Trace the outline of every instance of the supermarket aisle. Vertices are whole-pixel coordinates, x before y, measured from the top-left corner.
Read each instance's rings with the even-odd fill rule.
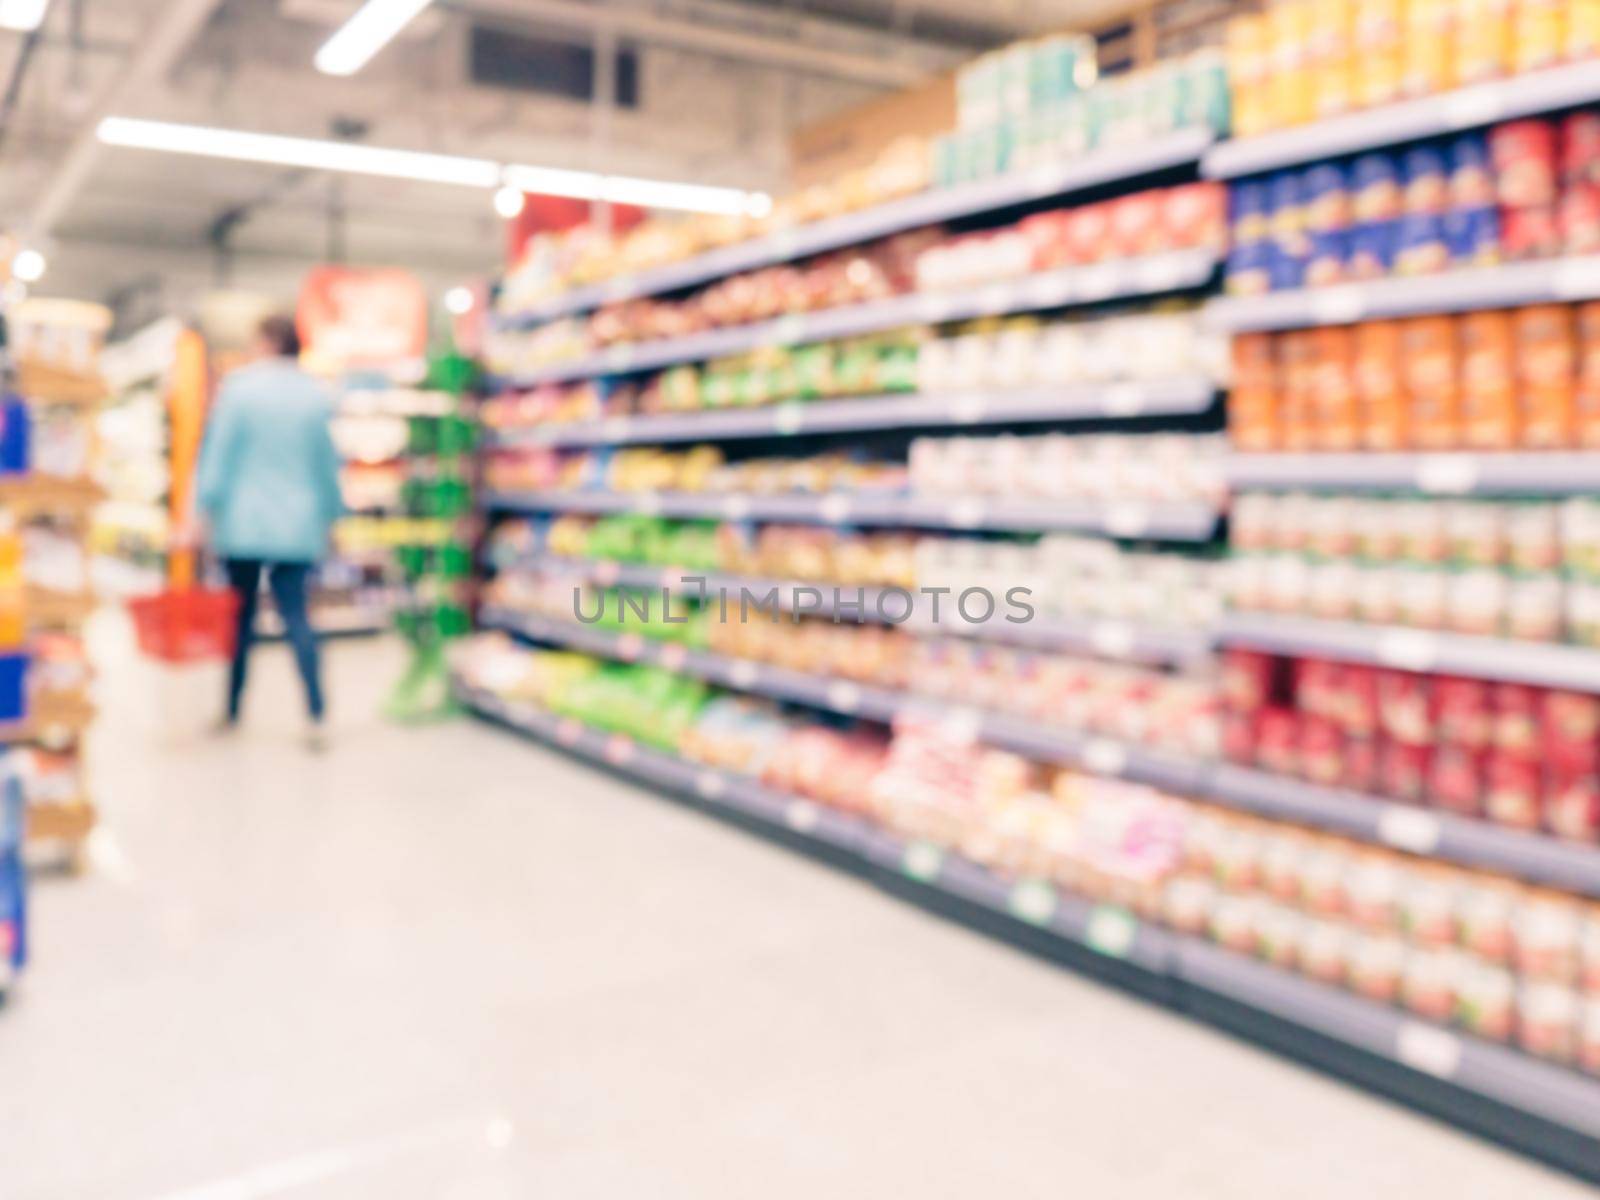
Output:
[[[98,754],[111,840],[91,877],[36,888],[39,959],[0,1027],[0,1168],[7,1200],[518,1199],[529,1196],[690,1198],[892,1194],[1145,1197],[1590,1195],[1586,1189],[1435,1124],[947,925],[826,870],[525,744],[469,723],[412,733],[366,716],[397,665],[394,647],[368,642],[333,649],[338,739],[327,758],[307,757],[293,740],[292,678],[281,654],[262,663],[250,732],[236,740],[156,748],[139,728],[135,677],[114,672]]]

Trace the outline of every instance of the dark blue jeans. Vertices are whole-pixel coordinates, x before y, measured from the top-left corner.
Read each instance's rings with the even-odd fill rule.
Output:
[[[230,586],[239,597],[237,633],[229,680],[227,716],[230,723],[237,721],[246,680],[248,660],[255,634],[254,628],[261,578],[264,571],[303,682],[308,710],[313,721],[321,722],[324,712],[317,641],[309,621],[307,598],[307,581],[314,564],[299,562],[268,562],[246,559],[226,559],[225,566]]]

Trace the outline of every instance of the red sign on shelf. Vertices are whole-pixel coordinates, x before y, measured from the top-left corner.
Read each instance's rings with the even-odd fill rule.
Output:
[[[307,365],[318,370],[338,370],[359,367],[381,368],[422,359],[427,349],[428,307],[426,291],[417,279],[404,269],[325,266],[312,269],[302,286],[296,316]]]

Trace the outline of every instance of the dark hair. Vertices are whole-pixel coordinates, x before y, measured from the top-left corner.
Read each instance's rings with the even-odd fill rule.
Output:
[[[293,318],[286,315],[278,314],[265,317],[258,326],[258,334],[279,356],[297,358],[301,351],[301,342],[297,328]]]

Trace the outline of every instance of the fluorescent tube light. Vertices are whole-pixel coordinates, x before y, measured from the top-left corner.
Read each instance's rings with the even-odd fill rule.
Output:
[[[109,116],[98,125],[98,140],[111,145],[201,156],[491,189],[499,185],[501,167],[492,160],[376,147],[363,144],[263,134],[209,127]]]
[[[323,73],[338,76],[348,76],[357,72],[433,1],[431,0],[369,0],[319,48],[314,60],[316,68]]]
[[[489,159],[384,148],[357,143],[266,134],[204,126],[114,116],[103,119],[96,132],[100,141],[109,145],[182,154],[496,190],[508,187],[517,191],[715,214],[765,216],[771,209],[771,196],[736,188],[661,181],[583,171],[517,164],[503,165]]]
[[[0,0],[0,29],[24,32],[35,30],[41,26],[48,9],[50,0]]]

